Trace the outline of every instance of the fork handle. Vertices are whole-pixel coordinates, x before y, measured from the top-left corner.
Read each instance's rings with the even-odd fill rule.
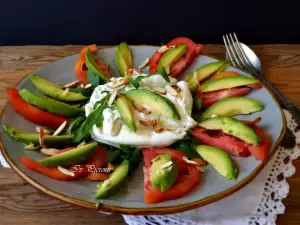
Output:
[[[296,106],[288,99],[273,85],[262,75],[257,73],[252,75],[256,76],[259,79],[271,90],[272,90],[275,95],[280,102],[283,107],[289,111],[292,115],[297,124],[300,125],[300,111],[298,107]]]

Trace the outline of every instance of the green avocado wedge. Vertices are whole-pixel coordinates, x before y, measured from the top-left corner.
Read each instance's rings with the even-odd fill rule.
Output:
[[[16,129],[6,124],[3,124],[3,128],[6,132],[9,135],[15,140],[22,143],[27,145],[30,144],[39,145],[39,134],[37,133],[26,132],[21,130]],[[44,138],[44,145],[47,147],[60,147],[65,146],[69,143],[70,143],[73,137],[73,135],[61,135],[55,136],[49,135],[45,135]]]
[[[164,67],[168,75],[169,73],[170,75],[171,66],[183,56],[187,51],[187,45],[183,44],[184,45],[179,45],[173,48],[170,48],[161,58],[158,65],[158,71],[160,71]]]
[[[200,121],[211,118],[213,114],[217,116],[230,116],[241,115],[245,115],[261,111],[265,108],[264,107],[261,102],[258,101],[250,98],[244,97],[229,97],[219,101],[212,105],[203,112],[200,117]]]
[[[75,107],[62,102],[57,101],[38,94],[26,89],[21,89],[19,92],[21,98],[30,104],[38,107],[49,112],[68,117],[74,117],[84,113],[84,109]]]
[[[124,95],[120,95],[116,98],[115,103],[116,107],[121,117],[121,119],[127,126],[130,129],[134,132],[136,132],[136,128],[133,111],[130,103]]]
[[[124,76],[126,75],[127,70],[132,68],[133,67],[132,58],[131,52],[126,42],[123,42],[117,47],[116,52],[116,64],[121,75]]]
[[[230,62],[225,60],[220,60],[222,61],[218,61],[206,64],[200,67],[196,70],[192,72],[187,76],[186,81],[189,85],[191,92],[194,92],[202,80],[203,80],[216,73],[218,73],[224,70],[231,64]]]
[[[118,192],[119,192],[119,189],[125,179],[128,175],[130,165],[129,161],[125,160],[109,175],[109,179],[105,180],[104,182],[100,182],[98,185],[98,190],[95,196],[94,195],[94,199],[98,199],[105,198],[109,197]]]
[[[197,124],[200,126],[209,130],[221,130],[225,133],[236,137],[244,141],[249,144],[258,145],[261,140],[260,136],[252,129],[248,126],[246,125],[242,122],[232,117],[220,116],[221,117],[216,117],[208,119],[205,120]]]
[[[69,91],[70,92],[65,93],[65,90],[64,90],[58,85],[42,77],[32,74],[31,73],[30,78],[34,86],[40,91],[46,95],[58,100],[69,102],[70,101],[71,102],[84,100],[88,97],[83,96],[81,93],[77,93]]]
[[[97,142],[91,142],[93,143],[86,144],[80,147],[55,155],[39,160],[37,161],[41,164],[47,167],[68,166],[69,166],[85,161],[90,158],[90,157],[95,151],[97,146]]]
[[[85,55],[85,63],[89,71],[91,71],[95,74],[99,76],[105,83],[108,82],[108,79],[106,75],[100,71],[96,64],[96,63],[93,57],[92,53],[91,53],[89,48],[87,48]]]
[[[234,162],[227,153],[217,148],[205,145],[199,145],[195,147],[195,148],[199,155],[206,161],[210,164],[211,164],[214,169],[221,175],[226,178],[232,180],[236,180],[238,177],[239,173],[238,168]]]
[[[258,80],[251,77],[245,76],[234,76],[230,77],[222,77],[214,80],[210,80],[204,83],[202,87],[200,88],[202,92],[217,91],[215,90],[227,89],[235,87],[247,85],[257,83],[258,81]]]
[[[165,116],[176,120],[180,120],[181,118],[179,113],[177,109],[173,103],[168,99],[160,95],[155,92],[149,90],[137,89],[131,89],[124,94],[128,99],[132,100],[141,105],[145,105],[151,108],[151,110],[163,116]]]

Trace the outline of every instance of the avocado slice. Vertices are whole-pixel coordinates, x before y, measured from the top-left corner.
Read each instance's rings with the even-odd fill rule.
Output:
[[[194,92],[201,81],[206,78],[216,73],[220,72],[224,70],[231,64],[230,62],[225,60],[221,60],[221,61],[214,62],[206,64],[200,67],[196,70],[190,73],[185,80],[189,85],[191,92]]]
[[[85,63],[88,69],[89,70],[93,72],[93,73],[97,75],[106,83],[108,80],[107,76],[102,72],[100,70],[97,66],[97,65],[94,59],[92,54],[91,53],[89,48],[88,47],[85,53]]]
[[[160,154],[162,155],[157,155],[153,161],[154,161],[151,166],[150,171],[150,179],[153,186],[160,189],[163,193],[165,191],[175,184],[179,171],[177,163],[167,154]]]
[[[250,98],[244,97],[229,97],[224,99],[223,99],[212,105],[204,111],[202,115],[200,117],[200,121],[202,121],[206,119],[208,119],[214,114],[218,116],[233,116],[243,114],[243,115],[250,114],[256,112],[263,111],[264,107],[261,102],[258,101]]]
[[[122,76],[125,76],[128,69],[131,69],[133,66],[132,60],[132,56],[129,48],[126,42],[123,42],[117,47],[116,52],[116,64]]]
[[[173,48],[170,48],[161,58],[158,65],[158,71],[164,67],[168,75],[169,73],[170,75],[170,70],[172,65],[177,61],[186,53],[187,49],[187,45],[183,44],[184,45],[179,45]]]
[[[198,125],[209,130],[221,130],[225,133],[236,137],[244,141],[249,144],[258,145],[261,140],[260,136],[257,134],[251,128],[240,121],[232,117],[220,116],[221,117],[216,117],[205,120],[199,123]]]
[[[136,128],[133,111],[130,103],[124,95],[120,95],[116,98],[115,103],[116,107],[121,117],[121,119],[132,131],[136,132]]]
[[[83,96],[81,93],[77,93],[69,91],[67,94],[64,94],[65,90],[61,89],[62,88],[58,85],[54,83],[53,83],[46,79],[36,75],[32,74],[31,73],[30,78],[34,86],[40,91],[46,95],[61,101],[69,101],[73,102],[74,101],[79,101],[84,100],[88,97]]]
[[[232,180],[236,180],[238,176],[239,172],[237,166],[227,153],[217,148],[205,145],[199,145],[195,147],[195,148],[199,155],[206,161],[210,164],[211,164],[214,169],[221,175],[226,178]]]
[[[128,99],[132,100],[141,105],[145,105],[151,108],[152,111],[156,112],[161,115],[164,116],[177,120],[181,119],[180,115],[174,104],[168,99],[160,95],[155,92],[149,90],[137,89],[131,89],[124,94]]]
[[[84,113],[84,109],[75,107],[46,97],[35,93],[29,90],[25,89],[20,89],[19,93],[23,100],[24,100],[30,104],[38,107],[49,112],[68,117],[72,117],[77,116]]]
[[[129,169],[129,165],[130,167],[129,161],[125,160],[109,175],[109,179],[105,180],[104,182],[100,182],[98,186],[99,187],[97,192],[95,196],[94,197],[95,199],[104,198],[108,197],[114,194],[119,191],[119,188],[120,186],[128,175]]]
[[[47,167],[68,166],[74,165],[74,164],[82,162],[90,158],[90,157],[95,151],[97,146],[97,142],[91,142],[93,143],[86,144],[80,147],[55,155],[39,160],[37,161],[41,164]]]
[[[39,145],[39,134],[37,133],[26,132],[21,130],[16,129],[12,127],[7,124],[3,124],[3,128],[11,137],[17,141],[27,145],[32,144]],[[58,135],[60,136],[45,135],[44,138],[44,145],[48,147],[61,147],[66,145],[72,141],[73,135]]]
[[[223,89],[227,89],[235,87],[247,85],[257,83],[258,81],[258,80],[251,77],[245,76],[233,76],[229,77],[222,77],[214,80],[210,80],[204,83],[202,87],[200,88],[202,92],[214,91]]]

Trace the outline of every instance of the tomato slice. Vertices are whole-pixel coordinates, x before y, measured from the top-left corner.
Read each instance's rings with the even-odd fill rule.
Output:
[[[144,174],[144,200],[146,204],[152,204],[179,198],[185,195],[194,189],[199,182],[199,173],[196,167],[185,163],[182,159],[185,155],[179,151],[167,148],[149,148],[147,149],[142,149],[144,158],[144,162],[145,164],[143,168]],[[160,154],[168,154],[177,162],[179,169],[179,174],[175,184],[167,190],[163,192],[159,189],[152,186],[150,179],[150,173],[149,175],[151,165],[151,161],[155,156]]]
[[[203,48],[203,45],[194,43],[191,39],[184,37],[179,37],[171,40],[167,45],[167,47],[176,46],[184,44],[188,45],[187,46],[187,51],[185,55],[183,56],[176,62],[171,66],[171,70],[169,76],[176,77],[177,77],[192,63],[196,56],[198,56],[201,52]],[[156,51],[153,55],[150,60],[150,65],[149,72],[152,73],[157,71],[158,69],[158,65],[161,58],[166,52],[160,52]]]
[[[12,106],[15,110],[18,113],[27,120],[28,120],[36,124],[37,124],[55,129],[56,129],[65,121],[67,121],[69,125],[69,121],[67,118],[48,112],[42,110],[25,102],[20,96],[18,90],[14,88],[8,88],[7,91],[8,98]]]
[[[208,130],[204,128],[200,127],[196,128],[191,131],[191,135],[200,140],[204,144],[209,145],[221,149],[226,152],[234,156],[247,157],[251,154],[258,160],[265,160],[268,156],[270,145],[271,144],[270,139],[266,133],[260,128],[252,123],[246,123],[249,127],[253,129],[261,138],[260,142],[257,146],[251,145],[253,144],[248,144],[240,139],[230,135],[226,134],[219,130]]]
[[[223,72],[218,73],[211,77],[213,78],[211,78],[212,80],[217,79],[223,77],[239,76],[240,76],[240,74],[236,72],[232,71],[221,71]],[[259,89],[261,88],[261,84],[260,86],[259,82],[256,83],[248,85],[247,86],[255,89]]]
[[[243,96],[247,95],[250,91],[250,88],[248,87],[242,86],[244,87],[237,87],[229,89],[224,89],[216,91],[205,92],[201,92],[199,87],[195,92],[195,96],[201,98],[202,100],[202,104],[203,108],[206,108],[222,99],[229,97],[236,97]]]
[[[88,84],[87,77],[87,68],[85,64],[85,54],[87,49],[91,49],[89,50],[93,53],[97,52],[97,47],[95,44],[84,47],[81,51],[80,54],[80,55],[76,63],[75,68],[75,72],[78,79],[81,83],[85,85]],[[110,77],[110,75],[108,71],[108,65],[106,64],[102,61],[98,59],[99,60],[95,60],[96,63],[100,71],[104,73],[109,79]]]

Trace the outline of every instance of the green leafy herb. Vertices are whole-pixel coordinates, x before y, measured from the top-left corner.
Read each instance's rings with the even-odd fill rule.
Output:
[[[73,143],[77,143],[89,137],[91,129],[95,124],[99,127],[103,126],[102,125],[103,120],[103,116],[102,114],[104,110],[104,109],[108,107],[108,103],[110,96],[110,94],[107,94],[104,98],[100,100],[98,104],[96,103],[98,105],[96,109],[91,113],[88,116],[78,129],[76,129],[74,133],[74,137],[72,141]]]
[[[85,120],[85,117],[83,116],[79,116],[79,117],[72,119],[71,120],[70,124],[66,132],[68,134],[70,134],[74,132],[72,131],[79,127],[81,123]]]
[[[189,158],[200,158],[200,156],[195,149],[195,146],[200,143],[195,139],[191,138],[190,136],[186,136],[185,138],[176,142],[172,145],[171,144],[170,148],[175,149],[182,152],[183,153]]]
[[[162,67],[158,69],[157,73],[161,75],[165,80],[165,82],[166,80],[169,84],[170,80],[167,73],[165,68],[163,67]]]
[[[100,77],[92,72],[93,71],[88,70],[87,77],[88,83],[92,84],[93,88],[97,87],[100,83]]]
[[[77,93],[80,93],[86,97],[88,97],[88,98],[92,95],[93,89],[94,88],[90,88],[86,89],[80,86],[79,86],[75,88],[70,88],[70,91]]]

